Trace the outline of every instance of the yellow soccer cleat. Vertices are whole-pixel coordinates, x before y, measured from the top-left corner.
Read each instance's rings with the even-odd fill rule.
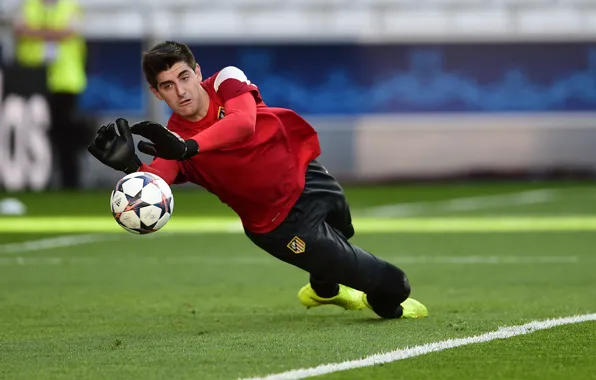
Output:
[[[416,300],[412,298],[408,298],[401,304],[403,311],[401,318],[408,319],[412,319],[423,318],[428,317],[428,310],[423,304]],[[372,308],[368,302],[365,293],[363,296],[363,302],[368,308],[372,310]]]
[[[303,286],[298,293],[298,297],[300,301],[305,307],[310,308],[325,305],[335,305],[343,308],[346,310],[359,310],[367,307],[363,300],[363,293],[355,289],[343,285],[339,285],[339,291],[336,296],[329,298],[323,298],[318,296],[312,288],[310,284]]]
[[[412,319],[428,317],[428,310],[423,304],[416,300],[412,298],[407,298],[401,305],[403,309],[403,313],[401,318],[408,318]]]

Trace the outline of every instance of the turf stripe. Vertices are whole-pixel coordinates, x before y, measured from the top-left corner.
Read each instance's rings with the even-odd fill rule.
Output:
[[[539,231],[543,232],[554,231],[596,231],[596,216],[567,216],[565,217],[493,217],[489,218],[477,217],[408,218],[389,219],[369,218],[354,218],[354,224],[358,233],[385,233],[408,232],[424,233],[473,232],[526,232]],[[4,233],[38,233],[42,232],[63,233],[89,232],[96,233],[125,233],[111,217],[19,217],[17,218],[0,218],[0,230]],[[193,217],[181,216],[172,218],[162,231],[177,232],[206,233],[242,233],[242,227],[238,219],[221,217]]]
[[[522,325],[502,327],[497,330],[480,335],[465,338],[453,339],[406,348],[394,350],[390,352],[373,355],[361,359],[336,363],[327,364],[309,368],[293,370],[263,377],[256,377],[242,380],[292,380],[318,376],[331,373],[372,366],[380,364],[393,362],[427,354],[467,345],[486,342],[499,339],[506,339],[517,336],[532,333],[536,331],[550,329],[562,325],[573,324],[591,321],[596,321],[596,313],[539,321],[533,321]]]

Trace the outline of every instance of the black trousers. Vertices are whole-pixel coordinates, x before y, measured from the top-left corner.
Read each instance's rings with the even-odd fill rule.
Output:
[[[85,126],[78,122],[75,114],[76,110],[77,95],[68,93],[49,93],[49,105],[52,121],[52,125],[49,134],[54,149],[61,175],[61,186],[65,188],[72,189],[79,187],[80,172],[78,155],[85,145],[84,139],[86,135],[84,130]]]
[[[410,285],[404,272],[397,267],[353,244],[348,240],[355,234],[349,206],[342,188],[336,180],[316,161],[312,161],[308,167],[306,174],[306,185],[302,194],[282,224],[269,233],[257,234],[245,231],[250,240],[259,247],[275,257],[309,273],[311,283],[316,292],[314,284],[334,286],[342,284],[365,292],[374,311],[383,318],[393,318],[401,316],[401,303],[410,295]]]

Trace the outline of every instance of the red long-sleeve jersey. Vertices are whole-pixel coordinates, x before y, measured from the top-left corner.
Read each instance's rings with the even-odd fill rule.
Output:
[[[246,229],[255,233],[263,233],[271,231],[283,221],[304,189],[306,168],[309,162],[320,155],[320,147],[317,133],[305,120],[293,111],[288,109],[268,107],[263,101],[257,87],[251,83],[240,69],[231,66],[223,69],[200,84],[209,94],[210,103],[207,115],[199,121],[191,122],[174,113],[170,118],[167,127],[185,139],[195,139],[199,146],[199,153],[186,161],[176,161],[157,158],[149,165],[142,165],[139,171],[147,171],[159,175],[169,184],[194,183],[214,194],[237,213]]]

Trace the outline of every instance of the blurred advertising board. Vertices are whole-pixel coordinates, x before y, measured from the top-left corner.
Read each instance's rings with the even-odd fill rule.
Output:
[[[51,124],[50,112],[46,92],[46,75],[44,69],[33,69],[6,65],[0,67],[0,189],[8,191],[33,190],[44,190],[50,185],[52,177],[52,148],[48,134]]]

